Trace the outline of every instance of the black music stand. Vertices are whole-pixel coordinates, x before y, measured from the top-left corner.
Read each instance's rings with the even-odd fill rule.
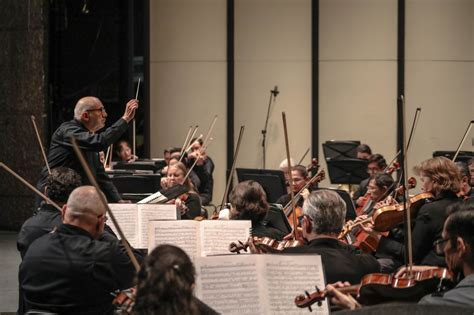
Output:
[[[357,148],[360,144],[360,141],[342,141],[330,140],[322,144],[324,154],[326,161],[330,159],[333,160],[340,159],[353,158],[357,158]]]
[[[263,188],[267,196],[267,201],[270,203],[275,203],[278,199],[278,198],[287,193],[285,177],[283,172],[279,170],[253,169],[237,168],[236,170],[239,183],[240,182],[248,180],[253,180],[259,183]]]
[[[342,160],[328,160],[327,162],[329,177],[332,184],[359,184],[363,180],[369,177],[367,170],[368,161],[359,159],[344,159]]]
[[[460,161],[461,162],[468,163],[470,159],[474,158],[474,152],[470,151],[460,151],[457,157],[456,158],[456,162]],[[442,156],[443,156],[451,160],[454,156],[456,152],[454,151],[434,151],[433,153],[433,157]]]

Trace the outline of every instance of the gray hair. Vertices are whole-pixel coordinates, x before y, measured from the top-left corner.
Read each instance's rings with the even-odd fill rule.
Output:
[[[70,195],[68,199],[67,204],[66,216],[71,219],[82,219],[89,220],[86,218],[93,216],[98,216],[102,214],[105,214],[105,210],[100,199],[100,197],[96,190],[94,186],[82,186],[75,189]]]
[[[74,119],[81,121],[82,115],[84,113],[89,110],[93,108],[95,103],[99,101],[100,102],[98,98],[89,96],[88,97],[84,97],[79,100],[76,104],[74,110]]]
[[[334,191],[326,189],[321,190],[313,191],[303,205],[303,214],[308,216],[312,220],[313,224],[312,232],[319,234],[339,234],[345,221],[346,211],[346,205],[343,199]]]

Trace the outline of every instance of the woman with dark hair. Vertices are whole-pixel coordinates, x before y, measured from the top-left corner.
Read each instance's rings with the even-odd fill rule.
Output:
[[[269,237],[276,240],[282,240],[285,235],[285,233],[275,228],[265,225],[264,221],[269,209],[269,205],[267,201],[265,192],[258,182],[250,180],[241,182],[235,186],[230,195],[230,204],[231,202],[230,217],[231,220],[251,220],[252,224],[252,235],[255,236]]]
[[[137,280],[137,287],[135,304],[131,313],[135,315],[166,315],[185,314],[194,315],[207,314],[212,315],[218,313],[193,296],[193,291],[195,280],[195,269],[188,255],[180,248],[170,245],[160,245],[153,250],[146,258],[138,273]]]

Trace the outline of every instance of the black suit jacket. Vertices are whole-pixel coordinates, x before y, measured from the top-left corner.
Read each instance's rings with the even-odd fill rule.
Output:
[[[352,284],[359,283],[363,276],[370,273],[376,273],[380,271],[380,266],[378,262],[373,256],[363,253],[352,246],[343,243],[334,238],[320,238],[310,241],[306,246],[285,249],[282,253],[312,253],[320,255],[324,269],[327,283],[334,283],[338,281],[347,281]]]
[[[20,286],[24,293],[27,309],[32,308],[47,310],[64,314],[112,314],[112,292],[132,287],[135,274],[135,270],[123,246],[115,239],[104,241],[94,240],[89,233],[75,226],[62,224],[54,233],[46,234],[34,241],[30,246],[20,266],[19,275]]]

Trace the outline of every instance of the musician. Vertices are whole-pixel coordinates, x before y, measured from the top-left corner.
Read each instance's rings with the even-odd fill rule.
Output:
[[[20,266],[19,275],[19,281],[27,303],[27,309],[37,309],[64,314],[112,314],[111,305],[113,297],[110,293],[118,289],[125,289],[132,286],[135,270],[122,245],[116,239],[98,240],[104,230],[105,223],[107,219],[105,209],[95,188],[91,186],[82,186],[74,190],[69,197],[67,205],[62,208],[63,223],[54,232],[46,234],[34,241],[30,246]]]
[[[42,203],[39,209],[35,212],[33,216],[26,220],[22,226],[18,235],[17,244],[17,248],[20,252],[22,258],[23,258],[30,244],[39,237],[52,231],[54,227],[58,226],[62,223],[61,212],[51,204],[46,203]],[[58,167],[51,170],[51,175],[48,175],[44,192],[45,195],[60,207],[65,205],[69,196],[73,190],[81,185],[81,178],[79,174],[73,170],[65,167]]]
[[[130,144],[127,140],[120,140],[115,146],[114,144],[115,152],[121,162],[133,162],[139,158],[137,156],[132,154],[132,150]]]
[[[357,155],[357,159],[361,159],[368,160],[372,154],[372,151],[370,147],[366,144],[359,144],[356,149]]]
[[[383,172],[387,166],[385,158],[380,154],[373,154],[368,160],[367,173],[369,174],[369,178],[362,180],[359,185],[358,190],[354,193],[353,198],[355,202],[356,206],[360,206],[363,200],[363,196],[366,194],[370,177],[375,175],[375,174]]]
[[[282,240],[285,235],[284,232],[263,223],[269,209],[269,205],[267,201],[266,194],[260,184],[254,181],[250,180],[238,183],[231,192],[230,197],[231,208],[230,211],[230,220],[252,220],[252,235],[254,236],[269,237],[276,240]]]
[[[64,123],[55,131],[52,137],[48,155],[48,162],[51,169],[61,166],[72,168],[81,175],[83,182],[87,178],[73,150],[71,143],[71,137],[75,137],[84,154],[86,159],[92,170],[96,178],[101,189],[105,194],[109,202],[117,202],[122,200],[117,190],[106,173],[103,166],[99,161],[98,152],[106,150],[108,146],[115,142],[128,129],[128,124],[134,117],[138,104],[138,100],[130,100],[126,105],[124,115],[116,122],[102,133],[97,132],[104,127],[107,116],[104,106],[100,100],[95,97],[89,96],[80,99],[77,103],[74,110],[74,119]],[[42,191],[48,174],[46,166],[41,173],[38,185],[39,190]]]
[[[459,170],[461,177],[461,179],[460,196],[466,200],[472,199],[473,199],[474,195],[474,189],[471,187],[470,182],[470,173],[468,165],[464,162],[456,162],[455,163]],[[472,200],[470,201],[473,202]]]
[[[419,301],[420,304],[463,306],[474,307],[474,237],[473,233],[474,229],[474,207],[471,206],[454,212],[450,214],[446,221],[440,238],[433,245],[437,253],[444,255],[445,262],[448,269],[457,278],[459,274],[464,277],[454,288],[445,292],[431,294],[426,296]],[[361,306],[355,299],[350,296],[340,292],[336,287],[342,287],[349,286],[351,283],[342,283],[340,282],[326,287],[327,295],[331,297],[331,302],[341,307],[351,309],[360,308]],[[411,271],[416,272],[428,270],[433,268],[433,266],[413,266]],[[402,267],[396,274],[395,277],[404,277],[407,273],[406,267]]]
[[[201,202],[199,196],[196,191],[189,177],[185,181],[185,177],[188,171],[185,165],[180,162],[173,163],[175,164],[170,163],[164,187],[169,188],[179,184],[180,185],[184,185],[188,187],[188,192],[172,201],[177,205],[177,207],[181,212],[181,219],[193,219],[201,214]]]
[[[474,187],[474,158],[471,158],[468,162],[468,166],[470,174],[470,183],[471,187]]]
[[[132,311],[133,315],[165,314],[213,315],[218,313],[202,302],[193,295],[196,274],[195,269],[188,255],[181,249],[172,245],[160,245],[153,250],[146,258],[137,276],[137,290],[135,304]]]
[[[307,171],[305,167],[301,165],[297,165],[292,168],[293,190],[293,194],[296,194],[306,185],[309,180]],[[282,196],[275,202],[284,206],[291,201],[291,193]],[[303,206],[304,198],[298,198],[296,206],[297,204],[298,208]],[[309,194],[309,189],[304,189],[306,190],[303,194],[306,198]]]
[[[416,216],[412,233],[413,237],[413,259],[415,264],[420,264],[438,266],[444,266],[444,259],[432,249],[433,242],[441,237],[441,233],[443,226],[448,214],[447,209],[450,205],[459,201],[457,194],[460,190],[460,176],[459,171],[454,162],[444,157],[436,157],[424,161],[415,167],[415,173],[420,176],[422,191],[432,193],[434,197],[434,201],[423,205]],[[379,254],[389,255],[393,258],[394,266],[403,264],[405,254],[405,245],[390,238],[381,237],[377,252]]]
[[[368,186],[369,199],[363,207],[362,210],[362,214],[370,215],[373,213],[374,207],[378,202],[387,197],[394,187],[394,181],[391,175],[383,173],[379,173],[372,176],[370,180]]]
[[[196,138],[191,141],[191,152],[188,156],[188,166],[192,165],[197,158],[197,162],[193,170],[199,178],[199,185],[196,186],[203,205],[207,205],[211,202],[212,198],[213,190],[213,173],[215,166],[212,160],[203,149],[203,142],[201,138]]]
[[[372,256],[363,253],[351,246],[343,243],[338,240],[338,236],[341,231],[345,221],[346,211],[346,206],[344,201],[336,192],[329,190],[318,190],[312,192],[304,203],[303,208],[302,230],[303,236],[308,242],[306,246],[285,249],[283,253],[313,253],[321,255],[327,281],[331,283],[339,281],[349,281],[354,283],[359,282],[365,274],[379,272],[380,267],[376,259]]]

